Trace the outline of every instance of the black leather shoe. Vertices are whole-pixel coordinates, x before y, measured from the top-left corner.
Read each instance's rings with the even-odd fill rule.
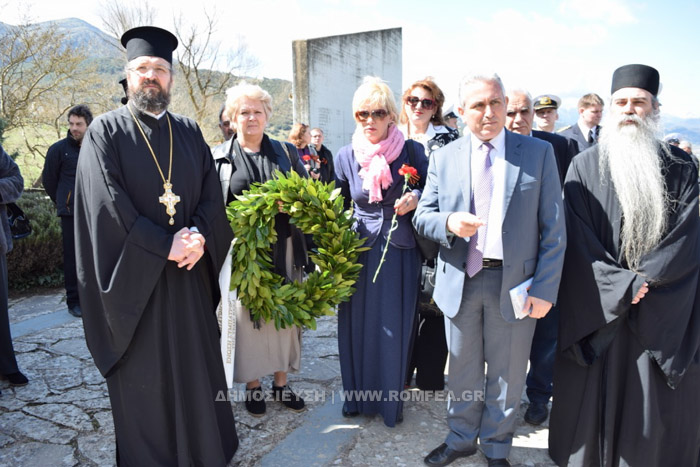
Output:
[[[352,411],[348,410],[346,404],[344,404],[342,410],[342,416],[346,418],[351,418],[355,417],[359,415],[359,411]]]
[[[471,456],[477,452],[476,448],[466,451],[457,451],[450,448],[444,443],[427,455],[424,460],[424,464],[431,466],[444,466],[449,464],[459,458]]]
[[[16,386],[23,386],[27,384],[28,380],[26,376],[24,375],[19,371],[17,371],[17,372],[5,375],[5,378],[9,381],[11,385]]]
[[[69,308],[68,310],[71,315],[78,318],[82,318],[82,311],[80,305],[76,305],[74,306]]]
[[[507,458],[487,458],[489,467],[511,467],[511,465]]]
[[[540,425],[547,419],[549,412],[547,404],[538,402],[532,402],[529,406],[524,416],[524,420],[529,424],[536,426]]]

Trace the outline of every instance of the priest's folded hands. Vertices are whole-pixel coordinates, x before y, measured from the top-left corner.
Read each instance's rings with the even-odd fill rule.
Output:
[[[204,246],[206,241],[203,235],[184,227],[177,232],[173,237],[173,241],[168,259],[177,262],[179,268],[187,267],[187,270],[191,270],[194,266],[204,254]]]

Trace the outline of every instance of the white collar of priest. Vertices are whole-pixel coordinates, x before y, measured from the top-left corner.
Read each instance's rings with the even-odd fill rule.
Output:
[[[154,118],[159,120],[161,118],[166,114],[167,110],[162,111],[160,114],[154,114],[148,111],[145,111],[144,109],[143,113]]]

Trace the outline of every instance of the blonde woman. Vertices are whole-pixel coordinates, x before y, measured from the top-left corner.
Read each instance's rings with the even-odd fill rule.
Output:
[[[396,125],[398,114],[393,94],[387,85],[377,78],[368,77],[356,91],[353,100],[353,112],[357,125],[351,144],[340,149],[336,159],[336,182],[344,195],[347,207],[354,203],[353,215],[357,221],[356,229],[371,250],[362,253],[359,260],[363,267],[355,287],[356,291],[349,302],[340,305],[338,315],[339,354],[345,399],[342,415],[349,417],[361,414],[381,414],[386,425],[392,427],[403,419],[403,405],[399,397],[404,385],[416,309],[417,290],[421,263],[411,224],[412,216],[420,198],[426,175],[428,163],[422,146],[413,141],[406,141]],[[421,179],[404,192],[404,177],[398,170],[405,164],[415,167]],[[362,399],[363,391],[379,391],[380,400]],[[398,221],[388,246],[387,241],[394,213]],[[383,256],[385,260],[375,282],[373,278]]]

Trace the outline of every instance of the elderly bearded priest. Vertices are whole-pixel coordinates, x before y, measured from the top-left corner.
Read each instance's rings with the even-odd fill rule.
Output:
[[[194,121],[167,111],[172,83],[172,53],[178,42],[170,32],[154,27],[140,27],[126,31],[121,40],[127,51],[128,104],[95,119],[84,137],[77,170],[75,209],[76,242],[79,288],[87,344],[99,370],[105,376],[110,397],[117,442],[117,463],[122,466],[226,466],[238,445],[230,402],[220,396],[227,389],[219,345],[219,332],[215,312],[218,296],[217,277],[233,236],[227,220],[211,153]]]
[[[700,287],[700,218],[698,214],[698,173],[686,152],[659,141],[659,72],[647,65],[627,65],[616,70],[613,76],[611,107],[598,144],[575,157],[569,170],[564,189],[568,244],[561,286],[561,306],[559,348],[555,363],[553,405],[550,421],[549,454],[558,465],[591,466],[699,466],[700,440]]]

